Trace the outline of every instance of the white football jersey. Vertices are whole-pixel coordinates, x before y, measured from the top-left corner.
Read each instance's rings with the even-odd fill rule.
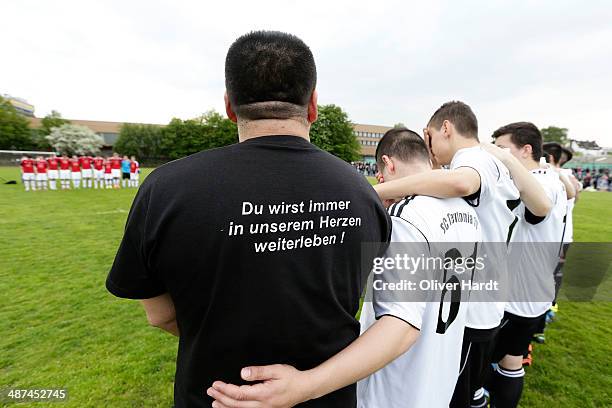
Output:
[[[496,158],[483,150],[480,146],[475,146],[458,150],[451,161],[450,168],[455,169],[463,167],[471,167],[479,173],[481,182],[480,190],[475,196],[465,198],[475,209],[482,226],[482,234],[487,253],[485,272],[475,277],[476,282],[486,282],[492,279],[500,281],[500,286],[504,288],[507,277],[507,251],[502,243],[507,243],[512,239],[513,231],[518,219],[512,210],[520,204],[520,195],[510,176],[508,169]],[[499,300],[490,302],[482,301],[473,301],[469,303],[466,326],[475,329],[489,329],[497,327],[502,321],[505,303]]]
[[[567,214],[565,228],[565,232],[563,242],[565,243],[569,243],[573,242],[573,210],[575,203],[575,198],[567,199]],[[560,173],[564,174],[568,178],[573,175],[572,169],[568,169],[562,168]]]
[[[369,285],[370,296],[366,295],[373,302],[364,302],[360,319],[362,333],[383,315],[391,315],[405,321],[421,331],[416,342],[408,351],[380,370],[357,383],[358,408],[371,408],[442,407],[449,405],[460,370],[460,359],[467,308],[467,303],[457,299],[467,300],[470,290],[464,290],[459,294],[441,290],[435,293],[432,301],[408,301],[390,302],[377,300],[377,294]],[[450,251],[458,251],[465,258],[476,256],[477,244],[481,239],[480,225],[475,211],[463,199],[440,199],[423,196],[414,196],[392,205],[389,210],[392,221],[391,245],[385,256],[394,257],[391,247],[396,243],[411,243],[430,256],[444,257]],[[391,281],[399,281],[402,277],[398,271],[385,271],[381,276]],[[451,302],[451,295],[460,294]]]
[[[506,310],[513,314],[524,317],[538,317],[548,310],[554,296],[555,286],[553,272],[559,260],[560,249],[564,233],[564,221],[567,209],[567,197],[565,187],[554,170],[548,169],[535,169],[530,172],[541,184],[552,204],[552,209],[546,217],[534,217],[522,202],[514,211],[520,218],[515,229],[514,238],[510,248],[509,261],[509,269],[511,280],[511,287],[510,300],[506,305]]]

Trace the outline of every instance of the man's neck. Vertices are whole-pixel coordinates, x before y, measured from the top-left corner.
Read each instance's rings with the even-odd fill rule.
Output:
[[[530,171],[537,169],[541,168],[540,167],[539,163],[534,160],[524,160],[523,163],[527,170]]]
[[[267,136],[289,135],[304,138],[305,140],[310,141],[309,134],[310,126],[305,124],[303,121],[296,119],[261,119],[259,120],[246,121],[238,120],[238,126],[239,142],[243,142],[250,139]]]
[[[453,148],[454,152],[456,152],[461,149],[475,147],[480,145],[480,142],[475,138],[467,137],[460,135],[456,135],[453,139]]]
[[[400,168],[396,169],[396,174],[397,178],[401,178],[414,175],[432,170],[430,165],[425,163],[417,162],[413,162],[409,163],[403,163]]]

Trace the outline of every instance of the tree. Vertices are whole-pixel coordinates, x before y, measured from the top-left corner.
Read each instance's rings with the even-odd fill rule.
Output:
[[[101,137],[85,126],[69,124],[64,124],[60,126],[52,128],[51,133],[46,138],[54,149],[63,154],[71,155],[96,154],[103,145],[103,139]]]
[[[214,110],[210,110],[199,117],[200,123],[204,126],[204,130],[206,139],[205,143],[207,149],[221,147],[233,144],[238,141],[238,134],[237,125],[229,119]]]
[[[565,145],[569,143],[568,136],[568,128],[561,128],[553,126],[549,126],[549,127],[541,129],[541,132],[544,142],[556,142],[562,145]]]
[[[161,149],[164,157],[171,159],[176,159],[190,155],[200,151],[229,145],[237,142],[237,128],[236,124],[214,111],[209,111],[194,119],[184,120],[175,118],[162,130]]]
[[[58,127],[64,124],[69,124],[70,121],[62,118],[60,113],[54,110],[50,114],[46,115],[41,121],[41,127],[37,129],[32,129],[32,137],[37,150],[51,150],[51,145],[46,137],[50,134],[53,128]]]
[[[0,97],[0,149],[5,150],[32,150],[36,147],[28,121],[24,116],[20,115],[8,101]]]
[[[361,156],[359,144],[354,134],[352,123],[348,120],[348,115],[338,106],[332,104],[328,105],[320,105],[318,108],[318,118],[316,122],[312,124],[310,132],[311,142],[320,148],[348,162],[359,160]]]
[[[404,124],[405,123],[400,122],[396,123],[393,127],[394,128],[406,128],[406,125]]]
[[[41,130],[44,135],[49,135],[53,128],[62,126],[62,125],[71,123],[69,120],[62,118],[61,114],[58,111],[52,110],[50,114],[46,115],[41,121]]]
[[[114,150],[122,154],[130,156],[133,155],[139,158],[152,158],[157,159],[165,157],[161,149],[162,141],[162,127],[157,125],[135,124],[124,123],[121,127],[119,136],[114,146]]]

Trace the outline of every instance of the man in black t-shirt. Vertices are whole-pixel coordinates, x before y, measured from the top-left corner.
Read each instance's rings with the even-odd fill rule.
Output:
[[[283,362],[301,369],[313,368],[349,345],[359,334],[359,322],[354,318],[373,257],[377,255],[372,246],[361,246],[365,242],[388,242],[391,226],[385,210],[370,184],[348,164],[309,143],[309,126],[317,119],[316,68],[310,49],[297,37],[279,32],[254,32],[239,38],[229,49],[226,60],[226,112],[238,125],[240,143],[206,151],[158,167],[143,183],[132,205],[121,244],[105,286],[116,296],[141,300],[151,324],[179,336],[174,398],[176,407],[210,407],[213,400],[204,393],[214,379],[239,384],[241,367]],[[355,405],[355,388],[350,386],[303,405],[310,407],[350,407]],[[220,177],[193,178],[198,174],[216,174]]]

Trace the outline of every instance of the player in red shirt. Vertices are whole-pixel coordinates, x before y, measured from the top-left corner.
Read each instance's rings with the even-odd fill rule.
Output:
[[[71,160],[70,161],[71,172],[71,176],[74,188],[76,189],[80,187],[81,177],[81,169],[78,157],[75,155],[73,155]]]
[[[59,165],[60,167],[59,174],[61,186],[62,189],[70,189],[70,160],[65,153],[59,158]]]
[[[47,160],[48,165],[48,169],[47,173],[49,182],[49,186],[51,190],[56,190],[57,186],[56,185],[59,173],[58,174],[59,166],[59,161],[55,155],[56,154],[52,154]]]
[[[105,186],[108,190],[109,189],[113,187],[112,162],[108,159],[104,161],[104,174]]]
[[[120,157],[119,157],[118,153],[114,152],[112,157],[109,159],[111,163],[112,167],[112,171],[113,185],[116,189],[120,187],[121,167],[122,158]]]
[[[34,161],[30,157],[26,156],[22,156],[20,163],[22,176],[22,180],[24,185],[25,191],[36,190],[35,178]]]
[[[130,167],[130,182],[129,186],[132,187],[138,187],[139,183],[139,163],[136,161],[135,156],[131,156]]]
[[[79,160],[81,167],[81,173],[83,180],[83,188],[92,188],[92,175],[93,177],[92,168],[92,164],[93,158],[87,155],[79,158]]]
[[[104,182],[103,184],[104,176],[104,160],[101,156],[96,156],[93,160],[93,176],[94,188],[97,189],[100,185],[100,188],[104,188]]]
[[[47,190],[47,170],[48,164],[46,160],[42,156],[38,156],[35,162],[36,168],[36,180],[38,189],[43,190]]]

